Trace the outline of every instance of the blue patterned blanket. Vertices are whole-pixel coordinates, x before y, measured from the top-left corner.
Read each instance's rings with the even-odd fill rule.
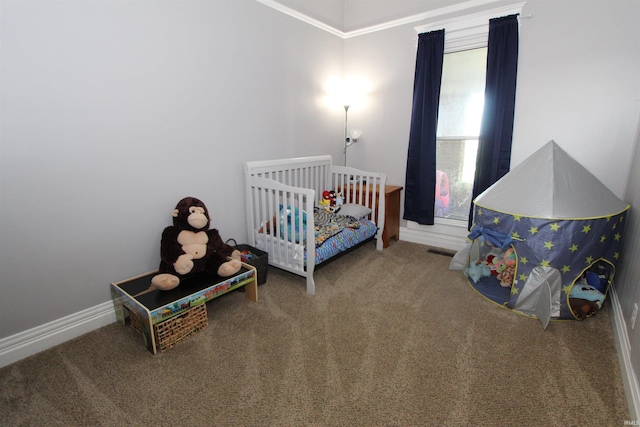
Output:
[[[315,211],[314,216],[316,247],[320,247],[326,240],[342,231],[343,229],[348,228],[356,229],[360,227],[360,223],[356,218],[323,211]]]

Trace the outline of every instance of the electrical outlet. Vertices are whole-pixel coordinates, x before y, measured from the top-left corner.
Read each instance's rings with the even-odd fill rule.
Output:
[[[634,303],[634,309],[631,318],[631,328],[634,330],[637,317],[638,311],[638,307],[637,303]]]

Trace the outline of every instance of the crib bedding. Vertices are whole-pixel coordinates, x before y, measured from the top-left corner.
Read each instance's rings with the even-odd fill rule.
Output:
[[[306,226],[307,228],[306,212],[300,212],[297,208],[285,207],[281,206],[279,220],[274,216],[272,220],[261,227],[258,231],[259,233],[276,234],[281,238],[293,243],[298,243],[306,241]],[[326,240],[339,233],[346,228],[352,228],[356,229],[360,227],[360,223],[355,217],[342,215],[328,212],[315,208],[313,213],[314,221],[314,226],[315,246],[318,247],[324,244]],[[279,221],[281,226],[272,225]]]
[[[343,227],[340,232],[334,234],[323,240],[321,244],[315,246],[315,264],[317,265],[348,249],[349,249],[375,236],[377,229],[376,224],[366,218],[356,219],[351,217],[353,227]],[[269,233],[265,234],[259,229],[256,233],[256,247],[261,250],[268,251],[271,244],[277,245],[281,251],[288,251],[291,255],[291,259],[295,260],[299,268],[304,268],[307,259],[306,252],[304,245],[281,239],[275,239]]]
[[[358,229],[360,227],[360,223],[356,218],[322,211],[316,210],[314,216],[316,247],[320,247],[331,237],[338,234],[346,228]]]
[[[377,229],[376,224],[365,218],[363,218],[357,221],[358,227],[346,227],[336,234],[325,240],[323,244],[315,247],[315,263],[319,264],[344,251],[376,235]],[[305,254],[305,265],[306,263],[306,252]]]

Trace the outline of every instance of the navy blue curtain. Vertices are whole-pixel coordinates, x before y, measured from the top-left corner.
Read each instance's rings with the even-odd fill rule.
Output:
[[[436,178],[436,136],[444,51],[444,29],[432,32],[420,34],[418,43],[414,87],[413,102],[407,162],[405,188],[404,219],[410,220],[423,224],[434,225],[434,210]]]
[[[509,171],[511,154],[514,114],[519,37],[517,14],[490,20],[488,42],[484,108],[480,132],[475,175],[472,196],[472,201],[480,194]],[[472,203],[470,211],[468,226],[470,230],[472,226],[474,208]]]

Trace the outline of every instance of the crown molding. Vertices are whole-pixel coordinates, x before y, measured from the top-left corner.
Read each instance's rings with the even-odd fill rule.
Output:
[[[416,22],[440,17],[445,15],[454,14],[460,12],[466,11],[473,8],[486,6],[502,0],[470,0],[465,2],[432,10],[402,18],[357,30],[350,31],[345,34],[345,38],[353,37],[384,30],[403,25],[411,24]]]
[[[345,38],[345,34],[344,32],[333,27],[320,21],[310,17],[289,7],[283,5],[273,0],[256,0],[256,1],[299,20],[323,30],[338,37]]]
[[[472,49],[482,47],[486,47],[489,29],[489,23],[490,19],[498,17],[516,14],[520,15],[526,2],[521,2],[485,10],[478,12],[467,14],[453,18],[449,18],[414,27],[418,34],[436,30],[445,29],[445,53],[455,52],[468,49]]]
[[[421,21],[459,12],[468,10],[472,8],[486,6],[502,0],[471,0],[461,3],[393,20],[384,23],[346,32],[331,26],[309,16],[281,4],[274,0],[256,0],[256,1],[283,13],[344,39],[355,37]],[[504,8],[506,9],[513,8],[513,4]],[[518,3],[519,5],[525,3]]]
[[[520,14],[526,2],[523,1],[490,9],[468,14],[463,17],[450,18],[415,27],[416,32],[421,33],[444,28],[449,31],[461,31],[470,28],[488,26],[490,19],[497,17],[515,14]]]

